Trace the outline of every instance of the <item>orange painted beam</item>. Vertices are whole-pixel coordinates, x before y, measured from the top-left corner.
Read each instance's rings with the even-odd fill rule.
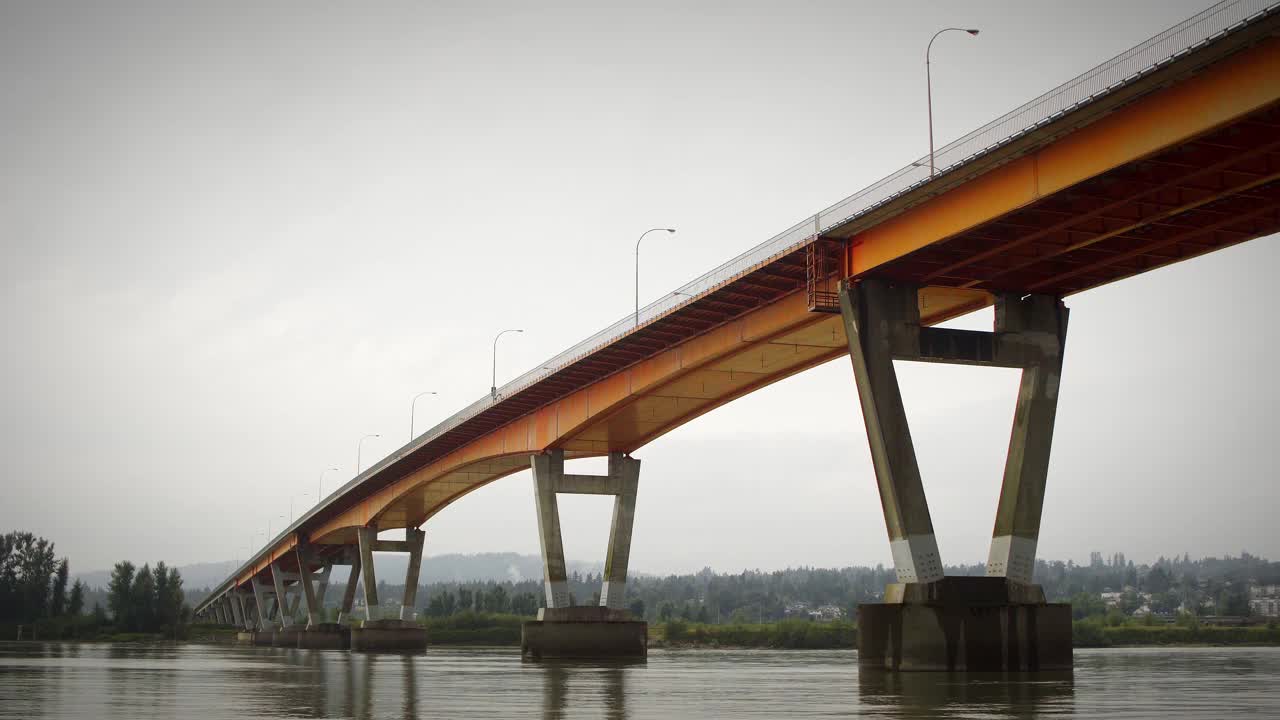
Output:
[[[1177,85],[1155,92],[1042,148],[972,180],[854,236],[847,249],[844,264],[847,277],[860,277],[887,263],[995,219],[1073,185],[1184,142],[1280,101],[1280,38],[1271,38],[1215,65]]]

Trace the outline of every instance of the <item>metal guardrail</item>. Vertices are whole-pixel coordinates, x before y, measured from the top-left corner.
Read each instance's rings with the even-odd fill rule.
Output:
[[[1230,33],[1240,29],[1280,8],[1280,0],[1224,0],[935,151],[936,176],[941,176],[1148,75]],[[640,327],[775,259],[799,249],[818,234],[855,219],[930,181],[927,155],[866,188],[779,233],[640,309]],[[271,548],[332,501],[409,453],[429,443],[502,400],[534,384],[633,331],[637,327],[635,314],[631,313],[498,388],[496,401],[488,393],[378,462],[340,488],[272,540],[266,547]],[[236,571],[241,575],[261,556],[261,552]],[[230,579],[209,597],[215,597],[223,591]]]

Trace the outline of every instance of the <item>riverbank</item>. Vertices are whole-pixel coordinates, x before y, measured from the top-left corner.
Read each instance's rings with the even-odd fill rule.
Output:
[[[1280,627],[1272,626],[1227,627],[1219,626],[1191,626],[1165,625],[1160,626],[1130,625],[1108,626],[1097,621],[1086,620],[1073,622],[1073,645],[1078,648],[1130,647],[1153,646],[1280,646]]]

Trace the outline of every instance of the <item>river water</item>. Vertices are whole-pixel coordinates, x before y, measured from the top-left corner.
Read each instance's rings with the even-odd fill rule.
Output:
[[[1009,679],[919,674],[859,674],[853,651],[653,650],[647,662],[631,665],[524,663],[515,649],[434,649],[417,656],[354,654],[342,651],[309,651],[217,645],[143,645],[0,643],[0,718],[116,718],[136,720],[155,718],[487,718],[794,718],[798,717],[957,718],[1062,717],[1157,718],[1280,717],[1280,648],[1197,648],[1076,651],[1076,671],[1066,675]]]

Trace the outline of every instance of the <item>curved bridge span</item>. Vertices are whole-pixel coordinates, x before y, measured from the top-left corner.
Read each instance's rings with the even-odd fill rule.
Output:
[[[327,583],[329,565],[351,562],[370,585],[372,550],[405,549],[421,558],[420,532],[404,543],[377,542],[377,531],[418,528],[451,502],[498,478],[534,466],[550,607],[557,607],[559,532],[554,503],[555,492],[591,492],[618,496],[607,580],[615,585],[609,607],[620,607],[638,467],[629,455],[652,440],[736,398],[840,356],[852,356],[896,566],[903,583],[939,580],[941,568],[890,361],[894,358],[1023,368],[1023,380],[988,573],[1029,582],[1040,511],[1066,326],[1063,297],[1280,230],[1280,11],[1268,0],[1223,2],[940,150],[934,177],[921,161],[798,224],[655,303],[552,359],[410,442],[335,492],[262,548],[195,610],[259,629],[272,620],[268,597],[279,607],[293,593],[314,609],[314,582]],[[946,331],[933,325],[995,304],[997,323],[992,333]],[[563,474],[562,458],[611,456],[609,476],[591,478]]]

